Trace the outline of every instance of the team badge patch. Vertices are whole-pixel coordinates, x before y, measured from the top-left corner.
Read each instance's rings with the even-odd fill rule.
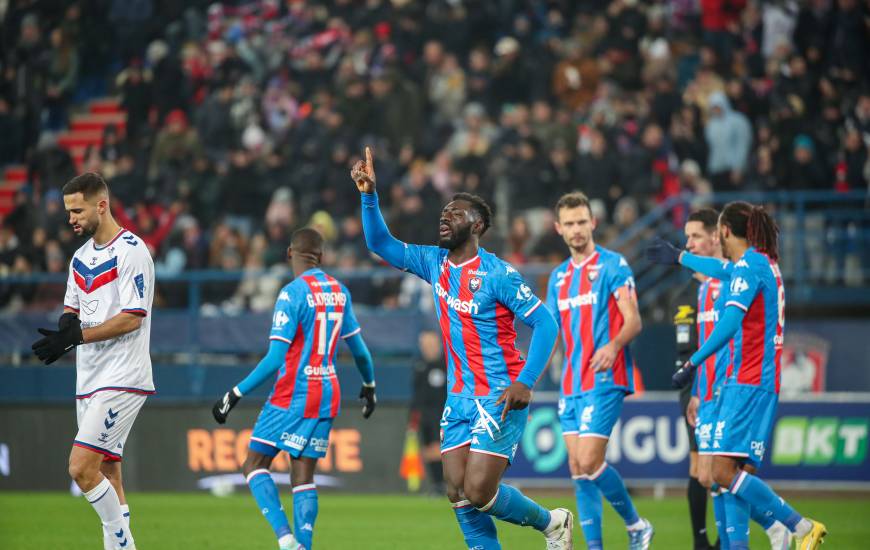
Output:
[[[600,267],[601,266],[590,266],[587,272],[587,277],[590,282],[594,282],[597,278],[599,273]]]
[[[481,288],[482,282],[481,277],[472,277],[468,283],[468,289],[473,293],[477,292]]]
[[[89,274],[85,275],[85,290],[89,292],[91,288],[95,278],[96,277],[92,274]]]

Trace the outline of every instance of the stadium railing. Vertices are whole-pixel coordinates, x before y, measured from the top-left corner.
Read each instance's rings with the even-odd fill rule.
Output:
[[[838,308],[865,307],[870,303],[870,195],[865,192],[793,191],[760,192],[746,191],[700,196],[687,193],[671,197],[655,207],[617,237],[609,246],[623,253],[635,272],[641,308],[647,308],[662,303],[668,293],[687,277],[684,271],[649,264],[644,257],[644,247],[655,236],[666,238],[677,244],[684,244],[683,225],[688,213],[703,206],[718,208],[731,201],[741,200],[764,205],[773,216],[780,229],[780,265],[787,288],[787,298],[790,306],[820,306]]]
[[[789,307],[866,307],[870,302],[870,211],[865,193],[795,192],[744,193],[707,196],[679,195],[661,203],[607,245],[623,253],[635,272],[641,305],[646,315],[665,304],[669,293],[689,275],[683,270],[647,264],[643,249],[653,236],[662,236],[683,244],[682,225],[689,210],[705,205],[719,206],[732,200],[746,200],[767,205],[781,227],[781,265],[786,282]],[[157,292],[170,307],[161,307],[157,301],[152,332],[152,351],[158,361],[191,365],[224,363],[223,355],[260,355],[264,350],[264,340],[269,328],[273,296],[269,296],[258,313],[237,304],[214,303],[215,287],[225,303],[244,281],[264,277],[275,278],[275,291],[292,278],[289,271],[268,270],[260,272],[207,270],[157,275]],[[358,270],[329,270],[351,288],[362,325],[378,329],[366,331],[366,338],[373,352],[381,358],[402,360],[406,364],[416,353],[418,331],[431,326],[432,314],[424,309],[432,294],[411,276],[385,266]],[[38,326],[50,326],[59,314],[66,274],[35,274],[0,277],[0,295],[17,293],[39,299],[38,304],[24,302],[23,307],[0,314],[0,364],[12,365],[32,362],[30,347]],[[535,264],[519,268],[537,293],[543,296],[551,265]],[[377,302],[385,292],[404,295],[406,307],[385,308]],[[519,326],[521,340],[527,333]]]

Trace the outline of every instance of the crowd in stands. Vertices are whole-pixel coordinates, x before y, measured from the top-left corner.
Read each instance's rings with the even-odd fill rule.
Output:
[[[252,270],[283,264],[289,233],[298,226],[315,224],[330,242],[329,264],[345,267],[375,264],[364,245],[349,168],[367,143],[375,149],[381,200],[392,231],[402,240],[429,243],[436,239],[438,211],[455,190],[480,193],[494,205],[497,221],[485,245],[517,264],[563,257],[562,243],[552,230],[551,206],[561,193],[580,188],[594,200],[604,242],[654,206],[675,194],[754,190],[867,190],[870,179],[870,3],[866,0],[658,0],[378,0],[187,2],[148,0],[0,1],[0,163],[27,163],[29,184],[16,196],[16,207],[0,227],[0,268],[6,273],[63,272],[78,242],[67,226],[59,189],[77,171],[71,157],[56,141],[72,114],[92,96],[117,95],[128,115],[125,129],[106,128],[101,145],[87,150],[83,169],[102,173],[110,185],[116,219],[145,240],[164,276],[195,269]]]

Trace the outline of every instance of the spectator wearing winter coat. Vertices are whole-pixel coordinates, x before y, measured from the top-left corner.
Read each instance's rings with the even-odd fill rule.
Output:
[[[709,97],[708,104],[709,117],[705,130],[705,135],[709,150],[707,167],[715,190],[722,191],[739,187],[747,167],[752,138],[751,126],[745,115],[732,109],[726,95],[720,92],[715,92]]]

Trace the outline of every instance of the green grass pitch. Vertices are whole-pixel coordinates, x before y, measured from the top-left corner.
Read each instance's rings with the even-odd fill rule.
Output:
[[[336,494],[323,491],[320,495],[320,512],[315,531],[314,543],[317,550],[379,550],[396,549],[433,550],[465,548],[446,499],[409,496]],[[165,494],[144,493],[130,495],[132,526],[139,550],[239,550],[272,549],[277,547],[271,531],[250,496],[243,493],[221,498],[205,494]],[[39,548],[89,550],[102,548],[98,520],[93,510],[83,499],[60,493],[18,493],[0,492],[0,548],[7,550],[29,550]],[[870,548],[870,523],[863,517],[870,508],[870,499],[802,499],[793,500],[800,510],[825,522],[830,533],[823,547],[834,550]],[[640,514],[650,519],[656,528],[653,549],[691,549],[685,498],[671,497],[663,500],[639,497],[636,501]],[[504,550],[544,548],[542,537],[533,530],[497,522]],[[610,549],[626,548],[625,532],[618,517],[605,505],[605,543]],[[573,509],[572,496],[566,493],[564,498],[548,496],[539,500],[544,506],[553,507],[569,505]],[[765,535],[754,525],[751,540],[753,549],[769,548]],[[291,496],[282,488],[285,509],[292,511]],[[575,531],[575,548],[584,548],[578,525]]]

